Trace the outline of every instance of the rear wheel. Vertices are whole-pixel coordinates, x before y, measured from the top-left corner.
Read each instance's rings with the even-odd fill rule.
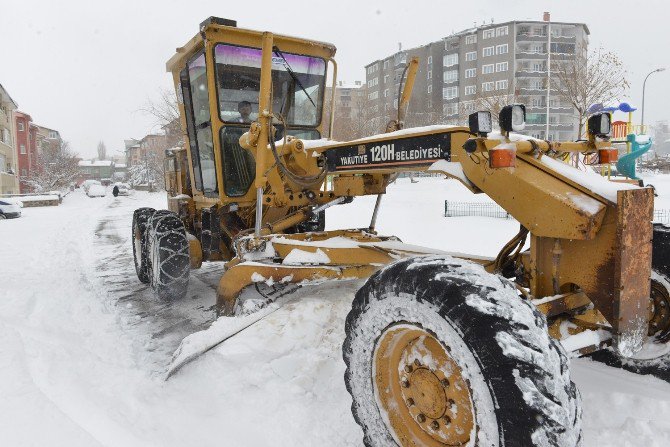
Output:
[[[148,268],[148,259],[147,248],[145,242],[145,234],[149,218],[155,213],[155,209],[146,207],[137,209],[133,212],[132,227],[133,256],[135,268],[138,279],[143,283],[149,283]]]
[[[177,300],[183,298],[186,294],[189,280],[190,264],[189,245],[184,225],[177,215],[168,211],[158,211],[153,214],[148,223],[147,244],[149,259],[149,278],[153,290],[161,299],[170,300]]]
[[[487,273],[479,266],[449,257],[425,257],[400,261],[375,274],[357,294],[346,322],[346,339],[342,350],[346,365],[345,382],[353,399],[352,413],[363,430],[365,446],[425,446],[434,447],[475,445],[486,446],[576,446],[580,441],[581,411],[579,392],[569,378],[568,359],[560,345],[548,335],[545,318],[528,302],[518,296],[513,286],[502,278]]]

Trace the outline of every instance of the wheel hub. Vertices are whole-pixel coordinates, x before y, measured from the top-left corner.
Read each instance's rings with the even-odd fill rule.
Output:
[[[467,444],[474,433],[473,406],[468,382],[464,379],[461,369],[449,354],[449,348],[444,346],[429,332],[421,328],[405,325],[398,325],[387,330],[379,339],[375,355],[375,387],[382,409],[386,411],[393,433],[402,446],[462,446]]]
[[[666,288],[659,282],[653,279],[652,278],[651,284],[650,297],[651,301],[649,330],[648,335],[657,335],[661,338],[667,338],[670,331],[670,296]]]

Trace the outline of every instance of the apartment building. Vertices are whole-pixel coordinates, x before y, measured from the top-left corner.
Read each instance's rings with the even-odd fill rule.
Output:
[[[19,185],[17,171],[17,166],[16,153],[14,139],[14,113],[18,106],[12,99],[4,88],[0,83],[0,194],[15,194],[19,193]]]
[[[554,72],[558,64],[567,63],[577,57],[585,57],[588,44],[589,29],[585,24],[577,23],[551,22],[549,14],[545,13],[542,21],[513,21],[487,24],[462,31],[423,46],[398,52],[383,59],[375,60],[366,66],[367,106],[370,113],[380,117],[389,117],[397,107],[398,89],[403,70],[411,57],[418,56],[420,62],[409,112],[423,114],[433,122],[465,123],[467,114],[479,108],[495,109],[492,104],[503,105],[514,102],[526,104],[527,109],[527,125],[525,133],[539,138],[552,140],[577,138],[578,125],[577,114],[570,104],[560,98],[550,78],[549,65]]]
[[[337,140],[348,140],[360,137],[360,134],[365,123],[364,109],[366,102],[366,91],[364,83],[360,81],[349,82],[345,81],[337,81],[335,89],[334,107],[335,117],[333,132],[333,138]],[[328,120],[329,116],[330,107],[328,107],[324,117],[324,136],[328,135],[329,124]],[[332,97],[332,87],[328,86],[325,92],[326,103],[329,105]]]
[[[39,125],[35,125],[37,129],[36,132],[36,143],[38,152],[46,150],[60,150],[63,143],[63,141],[60,135],[59,131]]]
[[[27,181],[37,168],[37,158],[38,154],[37,145],[37,133],[38,127],[32,122],[32,118],[29,114],[17,110],[15,113],[15,142],[19,180],[19,189],[22,194],[31,192],[31,188]]]

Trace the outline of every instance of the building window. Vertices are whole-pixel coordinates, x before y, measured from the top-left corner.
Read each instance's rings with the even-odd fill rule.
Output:
[[[492,64],[482,65],[482,74],[489,74],[494,73],[494,65]]]
[[[495,36],[495,30],[493,29],[483,30],[483,39],[487,39],[492,38]]]
[[[443,76],[444,78],[444,82],[447,83],[456,82],[458,79],[458,71],[456,70],[448,70],[450,71],[445,71]]]
[[[476,73],[477,69],[475,68],[471,68],[473,69],[466,69],[465,72],[465,78],[471,78],[476,77]]]
[[[427,60],[427,64],[429,65],[432,64],[432,56],[428,56]]]
[[[498,80],[500,81],[496,81],[496,90],[506,90],[508,87],[508,80]]]
[[[450,67],[454,65],[458,64],[458,53],[454,53],[452,54],[444,55],[443,64],[446,67]]]
[[[443,113],[445,116],[449,116],[454,115],[458,113],[458,104],[454,103],[452,104],[443,104]]]
[[[485,82],[483,83],[482,84],[482,91],[484,92],[493,91],[494,89],[494,82]]]
[[[466,36],[465,41],[466,44],[475,44],[477,41],[477,35],[475,34],[471,35]]]
[[[388,97],[389,89],[385,89],[383,93],[384,98]]]
[[[430,94],[432,93],[432,85],[428,85],[427,88],[427,93]]]
[[[504,36],[508,35],[508,26],[503,26],[505,27],[500,27],[496,28],[496,36]]]
[[[499,63],[496,63],[496,72],[499,72],[508,71],[508,62],[503,62]]]
[[[385,60],[383,64],[383,68],[386,69],[389,67],[390,61],[391,60]]]
[[[484,47],[482,51],[483,57],[492,56],[494,55],[494,47],[492,46],[490,47]]]
[[[21,170],[21,175],[24,177],[28,176],[27,175],[27,169],[23,168]]]
[[[448,100],[458,97],[458,87],[447,87],[443,88],[443,99]]]
[[[394,109],[396,109],[397,111],[398,107],[398,99],[394,99],[393,105]]]
[[[432,70],[431,70],[427,72],[427,79],[430,79],[428,80],[432,79]]]
[[[389,75],[387,73],[385,76],[384,74],[383,82],[386,83],[388,82]]]
[[[368,94],[368,98],[369,100],[373,100],[378,99],[378,93],[380,93],[376,91]]]
[[[508,52],[508,44],[503,44],[501,45],[497,45],[496,50],[497,54],[507,54]]]
[[[26,153],[26,148],[24,144],[21,144],[20,147],[20,154],[26,154],[27,152]]]
[[[469,114],[469,113],[473,113],[475,109],[475,102],[473,101],[469,101],[461,104],[461,108],[463,112]]]
[[[432,100],[428,100],[426,103],[426,107],[429,109],[432,109]]]
[[[465,89],[465,95],[471,95],[476,94],[476,86],[474,85],[470,85],[472,86],[466,86]]]
[[[531,48],[531,53],[539,54],[544,53],[544,45],[540,44],[536,45],[533,45]]]
[[[17,126],[19,131],[24,131],[24,125],[22,121],[17,121]]]
[[[477,58],[477,52],[467,52],[465,55],[465,60],[468,61],[475,61]]]
[[[376,77],[368,81],[367,86],[368,84],[368,88],[370,88],[374,87],[378,85],[378,77]]]

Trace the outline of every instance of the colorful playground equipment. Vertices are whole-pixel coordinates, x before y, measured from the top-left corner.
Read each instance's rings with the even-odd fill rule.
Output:
[[[616,163],[616,167],[619,174],[633,180],[640,180],[636,175],[636,160],[650,150],[652,143],[652,139],[646,135],[646,126],[638,125],[633,124],[633,112],[638,110],[627,103],[624,102],[615,107],[605,107],[601,104],[595,104],[588,108],[589,114],[606,111],[613,115],[617,110],[628,114],[628,121],[613,121],[611,131],[611,142],[614,144],[626,144],[626,153],[620,156]],[[608,165],[608,169],[600,171],[604,175],[610,175],[610,170]]]

